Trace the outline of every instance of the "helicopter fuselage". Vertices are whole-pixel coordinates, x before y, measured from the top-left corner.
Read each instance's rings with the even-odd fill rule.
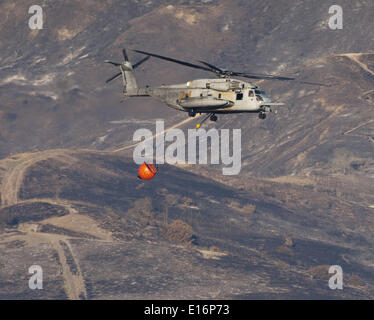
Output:
[[[267,105],[274,105],[264,91],[259,90],[258,87],[248,82],[235,79],[225,78],[219,79],[200,79],[189,81],[186,83],[170,85],[164,85],[152,88],[148,87],[144,88],[138,88],[132,92],[124,92],[124,96],[150,96],[163,102],[174,109],[191,113],[241,113],[254,112],[256,113],[264,111]]]

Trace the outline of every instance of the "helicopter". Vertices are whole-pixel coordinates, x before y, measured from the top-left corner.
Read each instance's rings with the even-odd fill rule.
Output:
[[[252,83],[236,79],[238,77],[260,80],[294,81],[305,84],[311,85],[328,86],[323,84],[310,82],[300,81],[294,78],[268,74],[261,74],[238,72],[222,69],[207,62],[199,60],[200,65],[160,55],[139,50],[130,50],[147,56],[133,65],[130,62],[126,50],[122,49],[124,60],[123,64],[107,60],[105,62],[120,68],[120,72],[105,81],[108,83],[122,75],[123,85],[123,94],[124,98],[131,97],[143,97],[148,96],[158,100],[177,110],[187,112],[190,117],[194,117],[198,114],[207,114],[197,126],[198,129],[208,118],[213,122],[217,121],[217,114],[246,113],[257,113],[259,118],[263,120],[266,119],[266,113],[273,112],[272,106],[283,106],[285,103],[277,102],[272,102],[269,96],[262,90]],[[162,85],[158,87],[151,87],[139,88],[133,71],[151,57],[152,57],[176,63],[181,65],[214,73],[217,78],[211,79],[200,79],[192,80],[182,84]]]

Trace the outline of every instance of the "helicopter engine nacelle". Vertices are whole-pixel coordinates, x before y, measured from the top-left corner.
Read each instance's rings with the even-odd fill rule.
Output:
[[[219,91],[229,91],[230,89],[230,83],[226,82],[214,82],[206,85],[207,88]]]

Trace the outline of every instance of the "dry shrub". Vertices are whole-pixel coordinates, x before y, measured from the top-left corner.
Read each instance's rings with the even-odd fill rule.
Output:
[[[145,227],[143,226],[153,225],[154,223],[154,217],[152,213],[152,203],[152,202],[150,198],[148,197],[144,198],[135,200],[133,204],[133,208],[129,209],[126,215],[126,218],[133,222],[137,222],[141,226]]]
[[[295,246],[294,245],[292,238],[288,236],[286,236],[285,239],[284,246],[291,247]]]
[[[194,202],[191,198],[185,197],[184,197],[181,199],[182,201],[185,206],[190,206],[194,204]]]
[[[255,212],[256,208],[256,206],[252,204],[248,204],[248,205],[243,206],[242,210],[247,213],[249,214],[253,214]]]
[[[162,236],[168,240],[172,242],[190,245],[192,244],[196,244],[197,237],[193,230],[191,226],[181,220],[175,220],[171,223],[166,225],[161,232]]]
[[[211,246],[210,246],[209,250],[213,252],[220,252],[220,249],[217,247],[213,245]]]
[[[281,260],[278,260],[274,263],[278,266],[279,266],[280,269],[284,271],[284,270],[288,270],[290,269],[290,265],[287,263]]]
[[[351,275],[347,280],[348,284],[352,286],[358,287],[362,287],[365,286],[365,281],[358,276],[356,275]]]
[[[229,206],[235,208],[240,208],[241,206],[240,207],[240,202],[236,200],[232,200],[229,202]]]
[[[280,246],[276,249],[277,251],[278,252],[283,254],[292,255],[294,254],[291,248],[288,247],[283,245],[284,246]]]
[[[309,271],[313,279],[314,278],[328,280],[332,275],[333,274],[329,274],[329,270],[330,266],[326,265],[318,265],[320,266],[316,266],[309,268]]]
[[[251,214],[255,213],[256,207],[254,204],[247,204],[243,206],[242,206],[240,202],[236,200],[232,200],[229,202],[229,206],[234,209],[245,213]]]

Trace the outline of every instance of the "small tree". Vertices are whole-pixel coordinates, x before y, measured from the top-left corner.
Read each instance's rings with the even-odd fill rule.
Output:
[[[340,169],[343,169],[343,173],[346,174],[347,167],[348,169],[351,162],[353,158],[349,150],[348,150],[344,148],[336,148],[334,151],[333,157],[330,163],[332,167],[336,167]]]
[[[168,240],[173,242],[191,245],[192,244],[196,244],[197,240],[197,237],[192,228],[192,227],[185,222],[181,220],[175,220],[170,224],[166,224],[161,232],[162,236],[166,238]]]

